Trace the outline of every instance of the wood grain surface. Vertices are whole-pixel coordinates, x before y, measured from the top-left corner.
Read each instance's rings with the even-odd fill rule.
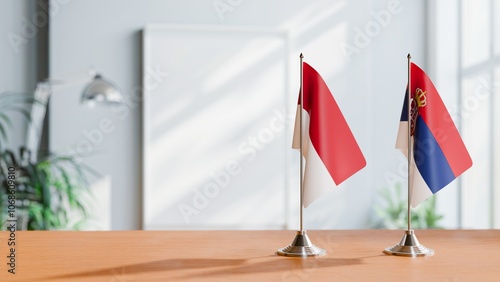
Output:
[[[435,281],[444,282],[481,281],[500,281],[500,230],[417,230],[416,234],[421,243],[435,250],[436,254],[432,257],[412,258],[384,255],[381,250],[398,243],[404,231],[384,230],[340,230],[336,231],[307,231],[313,243],[328,250],[326,256],[305,259],[276,256],[276,250],[290,243],[295,235],[295,231],[122,231],[96,232],[54,231],[24,231],[16,233],[16,275],[8,273],[9,247],[7,243],[9,232],[0,232],[0,281],[179,281]]]

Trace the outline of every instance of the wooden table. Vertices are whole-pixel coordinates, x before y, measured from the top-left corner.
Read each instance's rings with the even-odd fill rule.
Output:
[[[374,230],[353,230],[349,231],[308,231],[310,238],[317,245],[326,249],[328,254],[324,257],[303,259],[276,256],[275,251],[291,242],[296,231],[124,231],[102,232],[72,232],[44,231],[16,232],[16,275],[8,274],[7,257],[9,253],[7,243],[9,232],[0,232],[0,281],[107,281],[111,282],[132,281],[136,282],[149,281],[437,281],[441,282],[486,281],[500,281],[500,230],[420,230],[415,231],[421,243],[435,250],[436,254],[432,257],[412,258],[384,255],[381,250],[398,242],[404,231]]]

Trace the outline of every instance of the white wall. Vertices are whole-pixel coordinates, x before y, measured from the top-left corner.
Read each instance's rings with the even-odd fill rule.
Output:
[[[36,7],[34,1],[2,0],[0,3],[0,93],[5,92],[13,92],[31,94],[35,88],[37,64],[36,57],[36,30],[28,30],[26,22],[30,22],[35,12]],[[10,132],[9,147],[17,151],[18,146],[24,143],[26,128],[26,119],[17,114],[11,114],[14,124]]]
[[[429,23],[430,27],[428,36],[429,40],[429,61],[428,74],[432,77],[436,87],[450,112],[456,115],[458,106],[459,92],[459,78],[458,74],[459,70],[458,60],[459,56],[459,46],[458,29],[459,23],[457,2],[452,0],[446,0],[444,1],[437,1],[429,3]],[[444,215],[442,223],[443,227],[448,228],[461,228],[460,217],[459,197],[460,193],[459,183],[460,179],[453,182],[437,194],[438,212]]]
[[[305,53],[308,62],[318,70],[330,86],[366,157],[368,166],[336,190],[315,202],[306,212],[306,229],[331,228],[344,229],[369,227],[377,190],[387,185],[384,175],[388,172],[396,173],[400,162],[394,146],[406,81],[406,53],[411,52],[417,63],[425,68],[424,1],[400,1],[397,11],[383,27],[375,22],[373,13],[388,9],[388,1],[304,1],[272,1],[256,0],[248,1],[202,0],[198,1],[122,0],[67,0],[50,24],[50,70],[53,77],[65,77],[80,73],[90,65],[118,84],[130,101],[126,118],[121,119],[109,109],[101,108],[90,110],[77,104],[81,90],[77,87],[56,93],[51,97],[51,129],[50,136],[52,149],[77,148],[85,142],[95,141],[90,148],[79,148],[93,151],[84,161],[104,175],[95,181],[101,187],[94,189],[101,204],[99,212],[104,217],[99,226],[105,229],[137,229],[141,227],[141,199],[140,106],[135,97],[141,82],[141,31],[147,23],[156,23],[271,27],[288,30],[292,39],[291,54]],[[359,35],[358,29],[371,28],[374,36],[356,45],[354,41]],[[99,123],[102,119],[110,119],[115,129],[110,133],[98,133]],[[349,60],[342,54],[341,47],[343,42],[358,48]],[[228,2],[235,4],[222,14],[217,12],[213,5]],[[294,68],[291,72],[293,95],[298,87],[298,73]]]

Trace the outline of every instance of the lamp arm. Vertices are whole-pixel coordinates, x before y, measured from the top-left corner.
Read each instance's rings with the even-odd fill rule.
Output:
[[[43,82],[38,82],[34,94],[34,99],[40,103],[34,103],[31,108],[31,120],[28,125],[27,132],[27,136],[26,147],[30,150],[31,154],[32,161],[36,162],[40,145],[40,140],[43,129],[44,122],[49,99],[51,92],[51,87],[49,83]]]
[[[86,83],[91,82],[97,74],[95,70],[96,69],[90,68],[87,73],[86,75],[81,75],[75,76],[68,78],[63,79],[55,78],[50,78],[46,79],[40,83],[45,83],[51,86],[54,90],[58,90]]]
[[[53,79],[49,78],[37,83],[37,85],[34,94],[35,101],[41,102],[32,104],[30,116],[31,120],[27,128],[26,147],[30,150],[32,161],[36,161],[38,154],[40,145],[40,141],[43,131],[43,126],[46,115],[49,99],[53,91],[67,88],[91,81],[96,76],[96,72],[94,68],[90,68],[85,76],[81,75],[65,79]]]
[[[46,114],[49,99],[54,90],[58,90],[81,84],[84,82],[91,82],[85,89],[82,95],[82,100],[91,101],[101,98],[108,103],[121,103],[122,97],[119,91],[112,83],[106,81],[96,74],[95,70],[92,68],[88,71],[88,75],[84,77],[81,76],[63,80],[51,79],[47,79],[38,83],[34,93],[35,100],[42,102],[33,104],[31,110],[31,121],[28,126],[26,147],[31,151],[31,157],[34,162],[38,155],[40,145],[40,141],[43,131],[43,126]]]

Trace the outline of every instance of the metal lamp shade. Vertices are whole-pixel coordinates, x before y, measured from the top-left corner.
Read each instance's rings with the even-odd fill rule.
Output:
[[[83,91],[81,101],[92,106],[95,102],[111,104],[117,104],[122,102],[122,96],[119,90],[110,82],[104,79],[100,75],[96,75],[93,81],[88,84]]]

